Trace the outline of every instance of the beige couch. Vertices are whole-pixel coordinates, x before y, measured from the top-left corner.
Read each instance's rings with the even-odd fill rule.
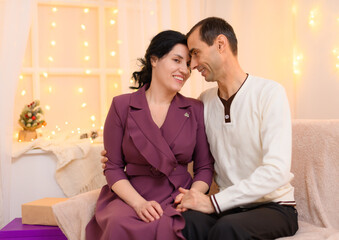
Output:
[[[293,140],[292,163],[292,171],[295,176],[292,183],[295,188],[295,195],[299,217],[299,229],[295,236],[278,239],[282,240],[339,240],[339,131],[339,120],[293,120]],[[85,239],[85,226],[94,213],[95,205],[100,189],[78,195],[65,202],[60,203],[53,206],[53,210],[58,223],[61,229],[70,240]]]

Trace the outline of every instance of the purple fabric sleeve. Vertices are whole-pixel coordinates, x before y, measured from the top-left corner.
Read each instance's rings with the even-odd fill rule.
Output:
[[[196,144],[192,158],[194,162],[193,168],[194,174],[193,181],[202,181],[206,182],[209,186],[211,185],[213,176],[214,168],[213,163],[214,165],[214,159],[211,154],[205,131],[204,118],[203,105],[200,101],[197,110],[196,117],[198,124],[196,139]]]
[[[123,159],[122,147],[122,143],[124,131],[123,121],[122,123],[121,115],[119,116],[118,110],[116,107],[116,98],[114,98],[112,102],[111,106],[105,121],[103,136],[104,140],[104,147],[107,152],[106,156],[108,160],[105,171],[104,171],[108,185],[111,188],[113,184],[119,180],[128,179],[124,171],[125,163]]]

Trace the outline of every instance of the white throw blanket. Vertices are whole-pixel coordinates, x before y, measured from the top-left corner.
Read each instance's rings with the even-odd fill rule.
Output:
[[[56,175],[55,174],[56,180],[62,190],[68,198],[87,191],[99,188],[105,184],[106,182],[105,178],[102,172],[100,161],[100,153],[103,148],[103,143],[91,143],[89,139],[81,139],[61,138],[50,140],[39,138],[31,142],[14,143],[12,157],[16,158],[28,151],[35,148],[39,148],[43,150],[53,152],[57,158]]]
[[[292,183],[295,187],[295,192],[297,207],[299,214],[299,219],[318,226],[323,227],[339,229],[339,220],[338,222],[339,207],[339,120],[295,120],[293,126],[293,153],[292,172],[296,175]]]

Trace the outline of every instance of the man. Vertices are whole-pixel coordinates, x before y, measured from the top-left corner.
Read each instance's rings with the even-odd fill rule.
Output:
[[[294,198],[294,188],[289,184],[294,175],[290,172],[291,160],[291,121],[288,101],[283,87],[276,82],[252,76],[243,71],[237,59],[237,39],[233,29],[225,20],[219,18],[211,17],[198,22],[188,33],[188,45],[191,55],[191,69],[197,69],[208,82],[216,82],[218,87],[206,90],[200,97],[204,104],[205,127],[212,154],[215,159],[216,182],[220,189],[219,193],[208,196],[193,190],[180,189],[182,194],[176,199],[177,208],[184,216],[186,223],[183,233],[186,238],[191,240],[248,239],[273,239],[295,234],[298,228],[297,215]]]
[[[272,239],[295,234],[298,228],[294,197],[294,188],[289,184],[293,176],[290,172],[291,158],[291,123],[289,105],[285,92],[282,86],[275,82],[246,74],[240,67],[237,57],[237,39],[232,27],[223,19],[211,17],[198,22],[187,34],[189,50],[191,54],[191,69],[197,69],[208,82],[216,82],[218,87],[206,90],[200,97],[204,104],[205,127],[212,154],[215,159],[216,182],[219,186],[220,192],[210,197],[194,190],[179,189],[183,195],[178,201],[178,211],[183,212],[186,224],[183,234],[188,239]]]

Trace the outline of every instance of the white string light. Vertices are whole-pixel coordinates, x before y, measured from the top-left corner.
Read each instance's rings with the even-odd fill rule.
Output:
[[[318,10],[316,9],[314,9],[310,11],[309,18],[309,25],[313,27],[314,25],[315,27],[316,21],[316,17]]]
[[[294,53],[296,54],[294,54],[293,63],[293,68],[294,74],[299,75],[301,73],[300,68],[300,64],[303,59],[303,55],[301,54]]]

